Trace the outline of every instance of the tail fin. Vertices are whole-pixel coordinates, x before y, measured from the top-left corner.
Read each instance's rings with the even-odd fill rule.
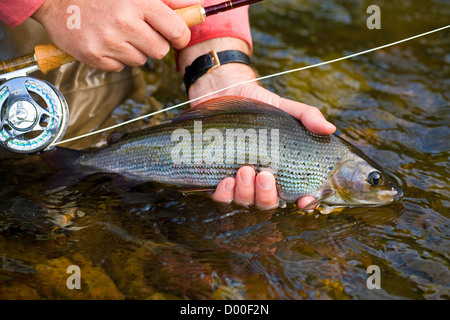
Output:
[[[78,160],[84,152],[65,148],[58,148],[60,147],[41,153],[41,158],[57,171],[46,180],[45,187],[46,191],[52,191],[60,188],[69,186],[81,180],[92,173],[86,170],[82,170],[82,167],[78,164]]]
[[[77,161],[79,157],[83,154],[83,151],[79,151],[71,149],[58,147],[42,153],[41,158],[58,171],[69,170],[76,166]]]

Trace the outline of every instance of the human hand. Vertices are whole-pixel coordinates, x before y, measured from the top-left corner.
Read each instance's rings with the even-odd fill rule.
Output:
[[[274,175],[266,171],[256,174],[253,168],[245,166],[239,169],[235,177],[224,178],[217,186],[212,198],[218,202],[229,203],[233,201],[240,205],[247,206],[256,205],[259,209],[266,210],[277,208],[279,203]],[[330,135],[336,130],[335,126],[327,121],[318,108],[306,104],[283,98],[272,92],[262,87],[256,82],[250,82],[230,88],[213,95],[202,98],[191,103],[192,108],[210,99],[222,96],[236,96],[250,98],[264,102],[279,108],[300,120],[305,127],[312,132],[319,135]],[[190,87],[189,98],[194,99],[219,89],[226,88],[235,84],[254,79],[257,77],[252,68],[243,64],[231,63],[219,67],[201,77]],[[179,64],[182,69],[196,57],[213,49],[217,51],[230,50],[239,50],[249,54],[249,47],[241,40],[232,38],[213,39],[181,51],[179,57]],[[305,209],[313,209],[316,208],[307,206],[316,199],[311,196],[305,196],[297,200],[298,207]]]
[[[190,39],[190,31],[186,24],[173,10],[199,4],[203,5],[204,0],[81,0],[76,2],[81,14],[79,29],[68,29],[67,20],[70,16],[67,12],[67,8],[75,3],[71,0],[46,0],[40,8],[31,16],[43,25],[50,35],[54,43],[62,50],[71,55],[76,59],[93,67],[107,71],[121,71],[125,65],[132,66],[144,65],[148,58],[161,59],[169,52],[171,43],[175,49],[181,49],[187,45]]]
[[[306,128],[313,133],[320,135],[329,135],[335,132],[336,127],[325,119],[323,115],[317,107],[312,106],[299,102],[283,98],[259,85],[257,82],[250,82],[219,92],[219,93],[202,98],[191,103],[192,108],[208,100],[223,96],[235,96],[249,98],[263,102],[274,106],[286,112],[301,121]],[[217,85],[209,83],[202,86],[199,84],[191,89],[189,93],[190,100],[216,90],[209,89],[212,87],[216,88],[221,86],[226,87],[248,80],[256,78],[252,69],[246,65],[238,64],[221,65],[222,70],[214,70],[215,76],[211,72],[211,77],[214,77],[214,81],[220,81],[221,85]],[[225,82],[223,79],[229,79]]]
[[[213,199],[219,202],[229,203],[233,201],[236,203],[247,207],[254,204],[258,209],[267,210],[277,208],[279,203],[277,191],[274,176],[265,170],[256,175],[255,171],[252,167],[244,166],[238,170],[236,178],[230,177],[225,179],[220,182],[212,196]],[[301,121],[306,128],[312,132],[321,135],[330,135],[336,130],[335,126],[328,122],[317,108],[295,101],[282,98],[266,89],[254,83],[249,83],[226,90],[216,95],[227,95],[245,97],[261,101],[275,106],[283,110]],[[306,207],[316,199],[311,196],[304,196],[297,201],[298,208],[307,209],[314,209],[316,206],[310,208]],[[241,74],[242,70],[236,74]]]

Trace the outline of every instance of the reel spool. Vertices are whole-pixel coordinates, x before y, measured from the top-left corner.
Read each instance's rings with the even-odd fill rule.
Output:
[[[44,150],[62,139],[68,126],[69,111],[67,103],[61,92],[51,84],[45,81],[29,77],[20,77],[9,80],[0,86],[0,145],[7,150],[17,153],[28,154],[38,152]]]

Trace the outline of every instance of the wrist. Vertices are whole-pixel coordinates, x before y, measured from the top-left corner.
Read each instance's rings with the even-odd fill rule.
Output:
[[[236,84],[243,81],[251,80],[256,78],[256,74],[252,67],[246,65],[241,63],[228,63],[215,68],[197,79],[191,86],[189,90],[189,98],[193,99],[208,93]],[[217,52],[231,50],[238,50],[250,56],[251,49],[247,42],[237,38],[226,37],[222,38],[216,38],[205,41],[186,48],[180,51],[178,55],[178,64],[184,76],[186,66],[191,65],[193,61],[199,57],[212,51],[213,50]]]
[[[256,78],[256,73],[252,67],[238,63],[229,63],[231,64],[222,65],[201,77],[193,84],[191,86],[189,90],[189,99],[194,99],[204,95],[248,80],[252,80]]]
[[[42,4],[31,16],[31,18],[42,24],[45,20],[45,16],[46,16],[49,10],[49,9],[52,5],[53,0],[45,0]]]
[[[178,65],[183,76],[185,71],[186,66],[191,65],[194,60],[200,56],[208,53],[214,50],[214,51],[218,52],[228,50],[237,50],[242,52],[250,56],[251,52],[250,46],[244,41],[240,39],[236,38],[226,37],[216,38],[204,41],[200,43],[187,47],[183,49],[178,52]]]

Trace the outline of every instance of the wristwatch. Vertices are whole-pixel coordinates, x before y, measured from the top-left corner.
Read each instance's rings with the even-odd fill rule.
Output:
[[[197,81],[200,77],[209,72],[213,70],[223,64],[232,63],[242,63],[251,66],[251,62],[250,57],[246,54],[240,51],[236,50],[229,50],[225,51],[217,52],[213,50],[207,54],[201,56],[195,59],[190,66],[185,67],[185,73],[183,79],[186,89],[187,94],[191,85]]]

